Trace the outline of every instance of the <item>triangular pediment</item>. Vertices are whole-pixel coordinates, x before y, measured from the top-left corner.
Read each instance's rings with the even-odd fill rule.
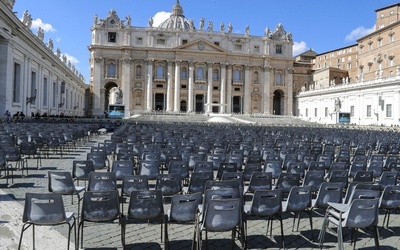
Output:
[[[210,42],[204,39],[197,39],[193,41],[192,41],[177,47],[176,49],[179,50],[186,50],[202,52],[216,52],[223,53],[227,52],[227,51],[212,42]]]

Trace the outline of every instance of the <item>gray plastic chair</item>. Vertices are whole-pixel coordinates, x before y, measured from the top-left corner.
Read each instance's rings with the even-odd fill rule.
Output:
[[[183,192],[186,193],[195,193],[199,192],[204,193],[205,185],[206,187],[206,182],[210,180],[213,180],[213,172],[193,172],[190,177],[189,182],[187,187],[183,187]]]
[[[88,191],[104,191],[117,190],[117,186],[116,173],[114,172],[94,172],[94,171],[89,174]]]
[[[313,212],[317,209],[323,209],[324,211],[329,207],[328,202],[334,202],[338,203],[342,202],[343,192],[343,184],[341,183],[323,182],[321,185],[319,190],[315,199],[312,199],[312,203],[311,205]]]
[[[149,190],[149,185],[147,176],[141,175],[134,175],[128,176],[130,175],[125,175],[122,180],[121,201],[122,215],[124,212],[124,201],[126,197],[130,197],[132,191],[147,190]]]
[[[117,160],[112,162],[111,172],[114,172],[116,175],[116,179],[118,180],[122,180],[124,175],[133,175],[134,173],[134,165],[132,161],[121,160]]]
[[[156,184],[155,189],[157,190],[161,190],[163,196],[172,196],[172,195],[180,193],[182,190],[182,183],[180,174],[173,173],[171,174],[159,174],[156,179]]]
[[[385,210],[385,214],[382,225],[386,228],[388,228],[389,224],[389,220],[390,218],[391,212],[399,208],[400,206],[400,186],[386,186],[380,198],[379,205],[381,209]],[[386,221],[386,226],[385,224]]]
[[[270,172],[253,172],[248,186],[245,186],[244,191],[244,193],[254,193],[258,190],[271,190],[272,188],[272,173]]]
[[[67,224],[69,228],[68,233],[68,250],[70,245],[70,236],[72,229],[74,229],[75,243],[76,241],[76,223],[74,213],[70,212],[65,212],[62,196],[61,194],[53,193],[26,193],[25,198],[25,203],[22,221],[24,223],[22,227],[19,243],[18,249],[22,248],[21,247],[24,232],[30,227],[32,226],[33,232],[33,249],[35,249],[35,226],[53,226],[58,225]]]
[[[82,160],[84,161],[79,160],[75,160],[74,159],[73,164],[72,176],[75,181],[77,181],[78,185],[80,180],[86,181],[85,182],[89,180],[89,176],[90,172],[95,171],[93,163],[91,160]]]

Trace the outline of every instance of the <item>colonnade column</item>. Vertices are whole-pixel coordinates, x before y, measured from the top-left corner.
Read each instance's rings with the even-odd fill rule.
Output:
[[[252,85],[250,81],[250,68],[249,66],[245,66],[245,70],[244,89],[244,105],[243,109],[245,114],[246,114],[250,113],[251,109],[251,85]]]
[[[94,62],[93,82],[91,83],[93,87],[93,94],[92,115],[95,116],[99,116],[103,114],[103,112],[104,104],[102,107],[101,96],[101,84],[102,80],[101,80],[100,76],[102,76],[102,68],[103,58],[101,57],[97,57],[91,59],[95,61]],[[52,98],[56,98],[55,104],[58,112],[58,106],[57,106],[60,102],[60,92],[58,88],[60,84],[58,79],[56,79],[56,95]]]
[[[270,102],[271,104],[270,95],[270,68],[268,67],[264,67],[263,70],[263,110],[264,114],[270,114]]]
[[[179,112],[180,100],[180,62],[175,62],[175,85],[174,102],[174,112]]]
[[[193,62],[189,62],[189,70],[188,93],[188,112],[193,112],[193,100],[194,76],[194,64]]]
[[[148,61],[147,70],[147,80],[146,97],[146,109],[147,111],[151,111],[152,109],[152,88],[153,70],[153,61],[151,60]]]
[[[168,71],[167,76],[168,74],[167,83],[167,91],[166,106],[166,110],[167,112],[171,112],[172,111],[171,104],[173,100],[172,91],[172,78],[173,74],[172,67],[172,63],[173,62],[169,61],[167,63],[167,69]]]
[[[220,97],[220,105],[221,103],[220,113],[225,113],[226,111],[225,105],[226,103],[225,97],[226,95],[226,81],[225,83],[226,75],[226,65],[221,64],[221,80]]]
[[[125,116],[130,116],[130,109],[131,105],[130,98],[131,97],[130,84],[131,75],[130,72],[132,58],[124,58],[123,61],[123,71],[122,76],[123,76],[122,80],[123,96],[123,103],[125,106]]]
[[[232,65],[227,64],[228,69],[227,80],[227,110],[226,108],[227,113],[232,113]]]
[[[207,89],[207,104],[208,104],[206,108],[206,113],[211,113],[212,109],[212,90],[212,63],[208,63],[207,66],[208,67],[207,74],[207,84],[208,82]]]
[[[286,107],[287,112],[286,115],[293,115],[293,69],[288,69],[284,72],[286,72],[286,81],[288,93],[287,94],[287,109]]]

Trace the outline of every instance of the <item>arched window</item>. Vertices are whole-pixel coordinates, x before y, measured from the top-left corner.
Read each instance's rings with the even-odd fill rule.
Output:
[[[282,74],[279,72],[278,71],[275,75],[275,84],[278,85],[282,85]]]
[[[241,71],[239,69],[235,69],[234,72],[234,81],[241,81]]]
[[[254,73],[254,74],[253,78],[254,76],[253,82],[256,84],[260,83],[259,82],[259,74],[256,70]]]
[[[114,63],[111,63],[108,65],[107,74],[109,77],[113,77],[113,79],[116,75],[116,67]]]
[[[197,77],[197,78],[204,79],[204,69],[202,67],[198,67],[197,70],[197,75],[196,73]]]
[[[213,81],[218,81],[219,79],[219,73],[218,69],[214,69],[213,72]]]
[[[164,67],[162,65],[158,65],[157,67],[156,74],[156,78],[161,79],[165,78],[164,77]]]
[[[136,78],[140,79],[142,75],[142,66],[141,65],[137,65],[136,67],[136,71],[135,72]]]
[[[181,79],[186,80],[187,78],[187,68],[186,67],[182,67],[181,72]]]

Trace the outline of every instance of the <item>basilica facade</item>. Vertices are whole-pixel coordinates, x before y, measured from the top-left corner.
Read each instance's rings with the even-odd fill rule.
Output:
[[[292,34],[286,32],[282,24],[278,24],[274,29],[266,28],[263,36],[252,36],[248,25],[241,34],[234,33],[232,24],[222,24],[215,25],[210,21],[206,22],[202,18],[196,28],[193,19],[186,19],[182,7],[178,0],[173,7],[171,16],[156,27],[150,17],[147,27],[137,27],[132,24],[130,16],[121,19],[115,10],[110,10],[107,16],[101,19],[95,16],[92,28],[92,41],[89,47],[91,67],[90,86],[92,97],[90,108],[94,115],[101,115],[106,111],[109,104],[120,104],[125,106],[125,116],[146,112],[156,111],[170,113],[230,113],[292,115],[293,103],[293,66],[292,49],[293,45]]]

